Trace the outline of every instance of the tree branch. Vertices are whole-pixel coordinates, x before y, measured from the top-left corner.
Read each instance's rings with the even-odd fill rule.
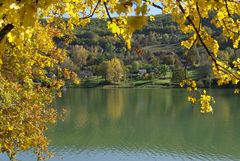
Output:
[[[231,75],[235,78],[239,80],[240,80],[240,79],[239,75],[230,71],[220,64],[218,63],[214,55],[208,48],[204,42],[199,32],[192,19],[188,16],[186,17],[189,22],[193,27],[200,41],[204,48],[207,52],[207,53],[211,58],[215,65],[217,69],[218,70],[222,71]],[[182,5],[181,6],[181,2],[180,1],[182,0],[177,0],[178,4],[179,2],[179,7],[182,13],[185,14],[185,11]]]
[[[110,21],[113,22],[113,18],[112,18],[107,6],[107,4],[108,3],[104,2],[104,6],[107,14]],[[124,42],[124,39],[118,34],[116,34],[119,39]]]
[[[154,3],[154,2],[150,4],[152,5],[152,6],[161,10],[164,8],[162,7],[161,6]],[[147,2],[147,0],[142,0],[145,2]]]
[[[11,24],[7,24],[0,32],[0,42],[5,36],[5,35],[9,33],[14,27],[15,26]]]
[[[104,6],[107,14],[111,22],[112,22],[112,18],[107,7],[106,1],[105,3],[104,1]]]
[[[231,14],[230,14],[227,2],[227,0],[223,0],[225,1],[225,6],[229,17],[231,17]]]
[[[88,16],[80,18],[82,19],[85,19],[93,17],[93,16],[95,13],[95,12],[101,1],[102,0],[98,0],[98,1],[92,12],[90,12],[90,14]]]
[[[217,66],[216,58],[215,60],[213,53],[212,55],[212,53],[208,48],[204,42],[197,28],[192,20],[189,16],[186,17],[187,19],[193,27],[201,43],[207,52],[208,54],[212,59]],[[180,2],[180,0],[177,0],[178,4],[179,2],[179,7],[183,14],[185,14],[185,11],[183,7]]]

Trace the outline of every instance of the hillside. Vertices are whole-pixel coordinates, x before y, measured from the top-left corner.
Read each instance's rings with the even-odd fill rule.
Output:
[[[141,69],[146,69],[147,77],[138,77],[137,80],[146,80],[156,78],[161,78],[166,76],[173,81],[173,76],[174,70],[184,69],[186,71],[180,71],[180,75],[184,75],[190,77],[200,80],[202,79],[211,78],[211,65],[208,59],[208,57],[204,50],[199,44],[195,46],[189,51],[180,45],[181,41],[185,40],[188,36],[183,33],[178,29],[178,25],[172,21],[170,15],[157,15],[154,21],[149,22],[142,29],[135,32],[132,38],[132,50],[127,50],[124,45],[124,42],[118,38],[115,38],[111,32],[107,30],[107,24],[105,20],[93,19],[86,27],[77,27],[74,31],[75,37],[67,48],[69,52],[69,57],[62,66],[76,71],[81,78],[87,78],[90,76],[103,76],[102,66],[104,62],[110,60],[115,57],[119,59],[124,67],[124,78],[129,80],[129,76],[137,73]],[[240,55],[240,51],[230,48],[230,42],[226,42],[220,35],[221,31],[212,27],[212,25],[205,20],[205,26],[210,34],[211,32],[215,38],[219,41],[221,50],[219,54],[219,58],[227,62],[230,62]],[[179,82],[182,78],[178,78],[173,82]],[[167,71],[164,73],[160,73],[165,70]],[[187,74],[186,67],[189,71]],[[194,76],[190,73],[195,73]],[[82,71],[86,72],[81,74]],[[163,70],[162,68],[167,68]]]

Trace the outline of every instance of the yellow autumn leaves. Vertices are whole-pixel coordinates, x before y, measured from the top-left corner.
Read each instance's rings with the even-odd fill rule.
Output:
[[[56,77],[72,79],[77,83],[79,82],[76,74],[66,69],[62,70],[58,65],[64,60],[66,53],[63,49],[58,49],[53,41],[53,37],[69,37],[68,42],[71,40],[71,31],[76,25],[83,26],[89,22],[91,17],[95,14],[100,18],[104,18],[108,17],[109,22],[107,26],[112,33],[116,36],[122,37],[130,50],[131,46],[131,38],[133,33],[137,30],[142,28],[147,22],[147,16],[149,7],[153,2],[158,4],[163,8],[162,12],[171,14],[174,20],[178,23],[181,30],[191,37],[187,40],[182,42],[182,45],[189,49],[198,43],[204,43],[206,47],[216,61],[214,61],[212,70],[220,85],[231,83],[238,84],[240,79],[240,59],[234,60],[231,67],[218,59],[219,44],[212,34],[208,32],[202,22],[203,19],[209,19],[213,26],[220,29],[224,38],[231,40],[234,48],[238,48],[240,37],[240,26],[239,13],[240,9],[239,0],[219,0],[217,1],[201,0],[121,0],[40,0],[36,1],[30,0],[0,0],[0,33],[1,37],[0,42],[0,124],[5,126],[0,126],[0,152],[7,152],[12,159],[18,151],[25,150],[34,147],[39,159],[42,159],[43,153],[47,151],[48,141],[44,134],[47,128],[46,123],[56,122],[56,111],[51,108],[51,103],[55,92],[60,95],[59,90],[64,84],[63,79],[57,79]],[[195,81],[190,80],[186,80],[180,84],[187,87],[190,94],[188,98],[189,102],[201,104],[201,113],[212,112],[212,108],[213,98],[204,91],[196,96],[197,89]],[[10,24],[13,25],[13,29],[5,33],[5,27]],[[115,60],[110,63],[115,67],[119,66],[119,62]],[[136,16],[129,16],[129,12],[134,12]],[[57,72],[57,77],[50,76]],[[119,15],[116,17],[111,17],[111,14]],[[151,16],[149,20],[155,20]],[[239,93],[238,88],[235,93]]]
[[[201,105],[201,113],[208,113],[213,111],[213,109],[211,105],[211,101],[212,102],[214,103],[214,101],[213,97],[210,96],[206,94],[206,90],[203,90],[203,94],[202,92],[201,96],[199,100]]]
[[[188,99],[189,102],[193,104],[199,104],[201,109],[200,110],[201,113],[206,113],[213,112],[212,103],[215,103],[214,98],[207,94],[205,89],[200,94],[200,91],[198,90],[196,82],[193,80],[184,80],[180,83],[180,87],[186,87],[189,94]]]
[[[227,40],[231,40],[233,48],[238,48],[240,39],[240,25],[239,14],[240,6],[238,0],[221,0],[217,1],[197,0],[178,0],[174,1],[166,0],[161,0],[163,8],[163,13],[170,13],[175,21],[179,24],[179,28],[185,33],[189,35],[189,39],[182,42],[181,45],[189,49],[196,45],[202,45],[205,49],[209,57],[212,62],[212,70],[214,77],[219,80],[217,82],[219,86],[229,84],[238,85],[240,78],[240,69],[238,64],[238,59],[230,63],[226,63],[218,58],[219,47],[220,49],[219,42],[215,38],[212,33],[208,31],[203,22],[204,21],[208,21],[212,24],[215,29],[220,29],[221,35]],[[211,112],[212,110],[210,103],[212,101],[212,97],[208,96],[205,91],[197,99],[192,95],[188,96],[188,100],[193,103],[198,102],[201,104],[201,112]],[[187,90],[192,93],[194,90],[192,86],[193,81],[189,80],[181,83],[181,86],[188,85]],[[239,89],[235,89],[234,93],[239,93]]]
[[[122,36],[122,37],[125,41],[126,44],[129,50],[131,47],[131,39],[133,32],[137,30],[142,28],[147,22],[147,18],[144,16],[130,16],[132,17],[123,18],[125,17],[115,18],[111,21],[108,21],[108,29],[116,36]]]
[[[123,79],[124,75],[124,70],[123,66],[121,62],[118,58],[114,58],[106,62],[106,68],[105,70],[106,74],[106,78],[109,82],[113,83],[117,83],[121,81]]]

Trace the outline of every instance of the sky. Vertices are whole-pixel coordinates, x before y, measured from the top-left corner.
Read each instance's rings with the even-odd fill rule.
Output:
[[[152,14],[151,15],[161,14],[161,10],[151,6],[148,8],[150,8],[150,12],[148,12]]]
[[[154,15],[161,14],[161,10],[152,6],[149,7],[150,11],[148,12],[149,14],[147,15]],[[112,17],[117,17],[117,14],[111,14]],[[133,13],[129,15],[134,15],[134,13]]]
[[[147,13],[149,13],[148,16],[153,15],[161,14],[161,10],[152,6],[149,7],[150,11]],[[116,17],[119,15],[115,14],[111,14],[112,17]],[[69,16],[66,14],[63,16],[67,18]],[[95,15],[97,14],[93,15],[93,19],[94,18],[98,17]],[[129,15],[134,15],[134,13],[133,13]]]

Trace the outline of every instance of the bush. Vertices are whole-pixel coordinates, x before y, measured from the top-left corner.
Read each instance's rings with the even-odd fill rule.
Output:
[[[173,72],[171,82],[176,83],[178,83],[185,79],[186,79],[186,74],[184,69],[175,69],[171,72]]]
[[[158,74],[161,78],[162,76],[165,77],[166,76],[168,71],[169,71],[169,67],[168,66],[164,64],[165,65],[161,65],[157,67],[158,73]]]

